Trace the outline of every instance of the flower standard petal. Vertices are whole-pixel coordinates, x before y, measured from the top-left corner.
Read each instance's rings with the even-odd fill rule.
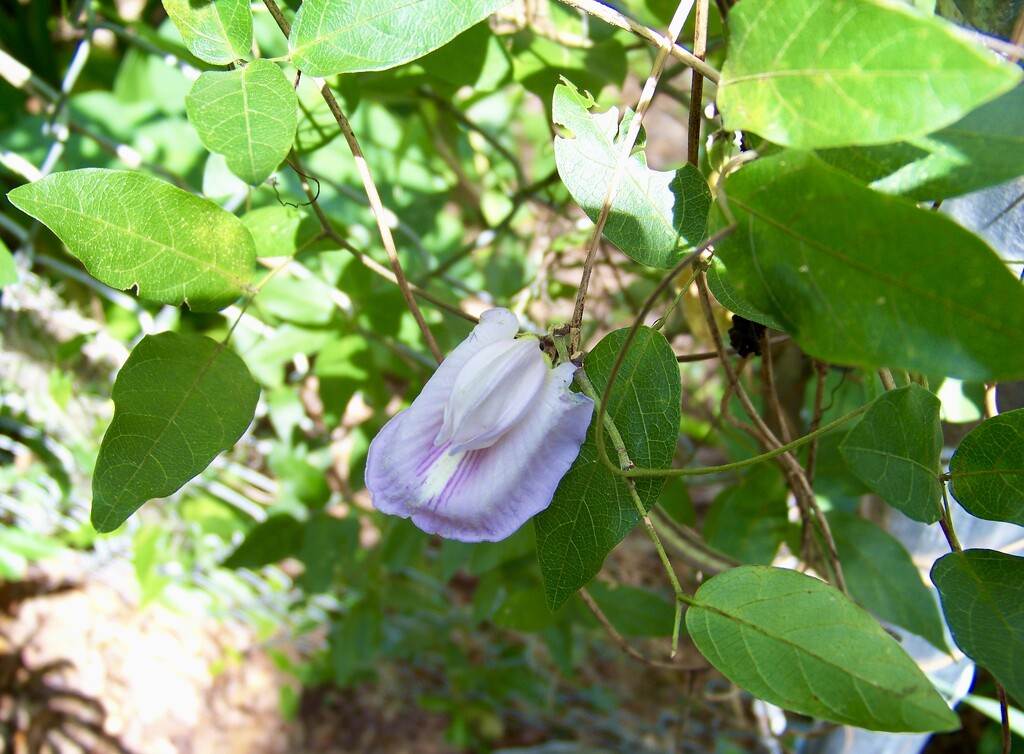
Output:
[[[471,335],[446,359],[410,407],[393,418],[371,443],[365,479],[375,505],[380,511],[409,518],[424,531],[467,542],[499,540],[508,537],[531,517],[549,505],[558,484],[579,453],[593,410],[592,400],[568,390],[575,367],[566,363],[552,370],[532,339],[512,340],[519,326],[514,314],[500,308],[485,313]]]

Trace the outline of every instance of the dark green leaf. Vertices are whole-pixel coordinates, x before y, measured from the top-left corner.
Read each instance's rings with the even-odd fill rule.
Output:
[[[177,306],[185,301],[193,311],[217,311],[231,304],[246,290],[253,268],[255,256],[254,240],[239,219],[210,202],[157,179],[138,173],[101,169],[85,169],[52,174],[34,183],[19,187],[7,194],[13,204],[49,227],[97,279],[119,290],[136,287],[141,298]]]
[[[358,548],[360,527],[358,520],[354,518],[341,519],[325,513],[319,513],[306,521],[299,557],[305,565],[305,571],[302,578],[302,586],[308,593],[326,592],[332,587],[335,572],[339,564],[352,557]]]
[[[1021,661],[1024,656],[1024,558],[995,551],[978,549],[945,555],[933,566],[931,577],[939,591],[944,612],[955,642],[972,659],[989,670],[1019,704],[1024,704],[1024,666]]]
[[[206,336],[169,333],[145,336],[135,347],[114,382],[112,397],[116,412],[103,438],[93,476],[92,524],[99,532],[113,531],[147,500],[170,495],[207,467],[217,455],[233,446],[252,421],[260,391],[241,359],[234,352]]]
[[[563,616],[563,612],[552,613],[546,606],[544,590],[540,587],[536,587],[515,592],[505,599],[498,609],[493,618],[496,625],[517,631],[528,632],[540,631],[558,622]]]
[[[210,151],[223,155],[233,173],[250,184],[259,185],[274,172],[292,148],[297,122],[297,100],[292,84],[278,65],[263,59],[258,59],[243,68],[230,71],[210,71],[203,73],[195,83],[186,99],[187,113],[203,144]]]
[[[576,462],[562,480],[548,509],[535,517],[538,556],[549,609],[557,610],[598,572],[606,556],[639,522],[640,516],[623,479],[614,475],[599,458],[595,437],[596,414]],[[678,365],[669,343],[659,331],[641,327],[626,354],[609,398],[608,415],[613,419],[634,465],[643,468],[669,468],[677,439],[681,408],[681,390]],[[587,356],[585,371],[597,390],[602,392],[628,330],[618,330],[605,337]],[[635,488],[646,510],[657,501],[663,480],[637,479]],[[605,434],[605,447],[614,463],[615,450]]]
[[[976,380],[1010,379],[1024,375],[1024,288],[983,241],[941,215],[921,209],[903,199],[877,194],[807,153],[785,153],[744,166],[725,180],[725,190],[739,229],[716,246],[738,294],[762,312],[774,316],[808,353],[826,361],[870,367],[893,367]]]
[[[346,686],[357,672],[373,667],[383,639],[383,616],[380,604],[376,599],[367,598],[357,604],[341,621],[333,626],[329,636],[330,653],[334,672],[334,682],[341,687]]]
[[[699,588],[686,614],[686,625],[698,649],[731,681],[771,704],[814,717],[873,730],[913,732],[954,730],[960,722],[906,652],[864,611],[836,589],[812,577],[794,571],[760,566],[743,566],[715,576]]]
[[[667,637],[671,635],[675,616],[674,601],[671,596],[659,595],[643,589],[620,584],[607,584],[596,579],[588,587],[589,592],[604,614],[621,635],[639,637]]]
[[[728,130],[751,130],[775,143],[802,148],[881,144],[928,133],[958,120],[971,110],[1014,87],[1021,79],[1020,71],[966,37],[949,22],[916,11],[905,4],[871,0],[743,0],[729,11],[729,54],[723,69],[717,100]]]
[[[240,568],[255,569],[278,562],[286,558],[298,555],[303,542],[304,525],[289,514],[275,514],[255,526],[237,548],[223,563],[223,567],[235,569]]]
[[[889,391],[875,400],[858,424],[848,434],[841,446],[841,453],[854,474],[888,503],[913,519],[931,524],[941,518],[940,458],[943,440],[939,416],[940,400],[932,393],[917,384]]]
[[[906,629],[926,639],[942,652],[948,652],[942,620],[937,604],[931,592],[925,585],[909,553],[897,539],[876,525],[857,516],[839,511],[831,511],[827,516],[836,545],[846,582],[854,599],[881,619]]]
[[[644,265],[657,268],[670,268],[703,240],[711,197],[707,183],[696,168],[688,163],[674,173],[648,169],[644,152],[635,148],[621,178],[604,231],[605,236],[631,258]],[[583,94],[567,82],[556,86],[553,103],[553,121],[571,131],[571,137],[555,136],[556,163],[560,176],[573,197],[590,218],[596,222],[621,153],[621,142],[633,117],[632,111],[627,111],[620,128],[616,107],[597,114],[589,112],[596,102],[587,94]]]
[[[702,534],[712,547],[731,556],[743,564],[771,564],[789,528],[786,488],[778,468],[772,464],[760,464],[716,496],[708,512]]]
[[[909,141],[886,145],[823,150],[817,154],[827,162],[855,176],[876,190],[922,200],[954,197],[1008,181],[1024,173],[1024,133],[1018,125],[1024,121],[1024,87],[1019,86],[1012,91],[973,111],[956,123],[931,134]]]
[[[224,65],[248,55],[252,46],[253,24],[249,0],[163,0],[164,8],[178,30],[186,46],[193,55],[209,63]]]
[[[1024,526],[1024,409],[1017,409],[987,419],[965,437],[957,448],[950,462],[951,492],[961,506],[973,515],[984,519],[1009,522]]]
[[[461,0],[455,4],[447,0],[411,0],[402,4],[389,0],[305,0],[296,15],[289,41],[293,64],[309,76],[324,76],[349,72],[382,70],[406,63],[440,47],[506,4],[508,0]]]

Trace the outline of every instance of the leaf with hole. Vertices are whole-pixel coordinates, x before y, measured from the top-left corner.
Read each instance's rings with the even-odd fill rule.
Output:
[[[955,642],[971,659],[988,669],[1018,703],[1024,704],[1024,558],[990,550],[975,549],[944,555],[932,568],[931,577],[939,591],[944,612]]]
[[[688,163],[676,171],[655,171],[648,168],[641,138],[637,142],[621,176],[604,231],[605,236],[631,258],[646,266],[663,269],[672,267],[703,240],[711,198],[707,182],[696,168]],[[553,121],[571,131],[571,136],[555,136],[555,155],[558,172],[573,198],[593,221],[597,221],[622,150],[622,141],[634,116],[628,109],[620,126],[616,107],[601,113],[591,113],[595,103],[590,94],[581,94],[574,85],[566,82],[556,87],[553,102]]]
[[[537,540],[537,551],[548,607],[556,611],[599,571],[607,555],[640,521],[640,515],[628,491],[627,482],[606,467],[599,456],[595,438],[597,411],[577,459],[560,483],[550,507],[534,518]],[[607,411],[617,427],[632,462],[640,468],[669,468],[677,439],[681,410],[681,388],[678,365],[669,343],[660,332],[642,327],[629,347],[610,394]],[[585,371],[598,393],[603,390],[628,330],[617,330],[604,337],[586,358]],[[664,480],[636,479],[636,490],[646,511],[656,502]],[[614,464],[616,456],[614,448],[605,430],[605,448]]]
[[[874,192],[811,154],[787,152],[750,163],[730,175],[723,184],[738,229],[715,247],[738,294],[759,310],[774,317],[810,355],[836,364],[896,368],[973,380],[1007,380],[1024,376],[1024,288],[983,241],[942,215],[919,208],[909,201]],[[723,226],[720,207],[715,226]]]
[[[210,312],[226,308],[247,290],[255,260],[255,242],[241,221],[215,204],[155,178],[132,172],[90,168],[56,173],[11,191],[7,196],[13,204],[51,229],[98,280],[120,290],[136,287],[141,298],[176,306],[186,302],[193,311]]]
[[[218,65],[226,65],[244,57],[251,51],[253,35],[253,23],[249,0],[163,0],[164,8],[178,30],[186,46],[192,54],[204,61]]]
[[[103,438],[93,474],[91,522],[98,532],[113,531],[149,499],[169,496],[202,471],[221,453],[234,445],[252,421],[260,391],[241,358],[225,346],[205,336],[167,333],[146,336],[137,344],[119,372],[113,387],[114,417]]]
[[[509,0],[407,0],[397,3],[392,0],[305,0],[296,15],[289,39],[291,58],[295,66],[309,76],[326,76],[343,73],[388,69],[416,59],[440,47],[505,5]]]
[[[1004,521],[1024,526],[1024,409],[1016,409],[987,419],[967,435],[958,446],[950,462],[950,489],[954,497],[964,509],[973,515],[987,520]]]
[[[1021,71],[974,42],[952,24],[903,4],[877,0],[743,0],[729,11],[729,54],[724,65],[717,100],[727,130],[750,130],[778,144],[802,148],[882,144],[925,134],[952,123],[980,105],[1012,89],[1021,79]]]
[[[188,117],[206,149],[224,156],[231,171],[249,184],[258,185],[268,178],[286,157],[294,140],[297,122],[297,99],[291,84],[279,66],[267,60],[258,59],[243,68],[230,71],[206,71],[197,79],[186,99]]]
[[[794,571],[760,566],[744,566],[716,575],[698,589],[685,617],[691,638],[704,656],[733,683],[771,704],[809,716],[873,730],[900,732],[948,731],[959,728],[959,720],[911,658],[870,615],[836,589],[812,577]]]
[[[918,384],[888,391],[875,400],[856,426],[847,435],[840,447],[842,456],[855,475],[888,503],[913,519],[931,524],[941,517],[940,459],[943,440],[939,415],[941,401],[932,393]]]

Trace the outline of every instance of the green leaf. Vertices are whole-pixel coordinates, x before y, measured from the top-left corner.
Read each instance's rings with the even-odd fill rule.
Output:
[[[86,169],[55,173],[11,191],[7,196],[14,205],[50,228],[97,279],[119,290],[136,287],[141,298],[177,306],[186,302],[193,311],[217,311],[231,304],[246,290],[256,257],[253,239],[240,220],[218,206],[160,180],[139,173],[101,169]]]
[[[178,30],[186,46],[193,55],[207,62],[219,65],[225,65],[243,57],[249,53],[252,46],[253,24],[248,0],[163,0],[164,8]]]
[[[210,151],[224,155],[233,173],[252,185],[258,185],[268,178],[286,157],[294,140],[297,123],[297,99],[292,85],[279,66],[267,60],[257,59],[243,68],[230,71],[207,71],[197,79],[186,99],[187,116],[196,129],[203,144]]]
[[[878,191],[923,200],[954,197],[1008,181],[1024,173],[1024,134],[1018,125],[1024,121],[1024,87],[1019,87],[975,110],[954,124],[931,134],[895,144],[822,150],[818,154],[826,162],[853,175]]]
[[[771,464],[760,464],[741,477],[738,482],[728,487],[716,496],[707,514],[702,534],[709,545],[743,563],[754,564],[770,564],[790,527],[786,502],[787,491],[778,468]]]
[[[523,632],[536,632],[552,626],[563,618],[564,613],[560,610],[556,613],[550,612],[546,607],[544,590],[540,587],[535,587],[516,591],[504,600],[493,617],[494,623],[500,627]]]
[[[578,457],[557,489],[550,507],[534,518],[537,540],[537,553],[549,609],[556,611],[599,571],[606,556],[641,520],[624,479],[613,474],[599,458],[595,437],[596,413]],[[641,327],[627,352],[610,395],[607,412],[615,423],[633,463],[640,468],[669,468],[676,444],[681,411],[681,390],[678,365],[669,343],[659,331]],[[584,368],[596,390],[603,391],[628,330],[610,332],[587,356]],[[638,479],[635,487],[646,511],[656,502],[664,480]],[[613,463],[616,451],[605,433],[605,447]]]
[[[707,270],[707,283],[709,289],[717,301],[728,310],[748,320],[779,330],[785,329],[776,319],[757,310],[739,296],[729,277],[728,271],[720,259],[716,255]]]
[[[305,571],[302,577],[302,587],[308,593],[326,592],[331,589],[338,565],[354,555],[358,548],[360,525],[356,518],[338,518],[326,513],[319,513],[306,522],[299,556],[305,565]]]
[[[442,46],[459,34],[507,4],[507,0],[464,0],[454,3],[449,0],[407,0],[399,4],[389,0],[305,0],[296,15],[289,41],[292,63],[309,76],[327,76],[341,73],[382,70],[406,63]]]
[[[743,0],[729,11],[729,54],[724,65],[717,100],[727,130],[752,130],[774,143],[803,148],[881,144],[921,135],[954,122],[971,110],[1011,89],[1022,78],[1019,70],[968,39],[950,23],[901,4],[875,0]]]
[[[974,516],[989,520],[1004,521],[1024,526],[1024,408],[1000,414],[986,420],[967,435],[956,449],[950,463],[951,492],[962,507]]]
[[[945,615],[955,642],[971,659],[988,669],[1018,703],[1024,704],[1024,612],[1024,558],[989,550],[976,549],[944,555],[932,568],[931,577],[939,591]]]
[[[596,579],[588,587],[590,594],[612,624],[621,635],[639,637],[666,637],[671,635],[674,621],[674,600],[669,596],[656,594],[640,588],[619,584],[609,584]]]
[[[944,731],[959,728],[959,720],[906,652],[864,611],[836,589],[812,577],[794,571],[760,566],[743,566],[715,576],[699,588],[685,616],[687,628],[698,649],[726,677],[755,696],[777,706],[821,719],[876,730],[900,732]]]
[[[320,231],[320,226],[309,212],[293,207],[275,204],[250,211],[241,217],[242,222],[250,232],[256,245],[256,257],[292,256],[311,242]]]
[[[225,569],[260,569],[270,564],[298,554],[302,544],[303,525],[301,521],[286,513],[277,513],[256,524],[242,542],[221,564]]]
[[[147,500],[170,495],[206,468],[217,455],[233,446],[252,421],[260,390],[237,354],[207,336],[165,333],[143,337],[118,374],[113,387],[114,417],[102,440],[93,476],[92,524],[99,532],[113,531]]]
[[[942,619],[935,599],[922,580],[921,575],[908,552],[896,538],[878,526],[857,516],[839,511],[830,511],[827,516],[850,594],[860,604],[881,619],[906,629],[926,639],[942,652],[948,653]]]
[[[688,163],[675,172],[654,171],[647,167],[642,140],[638,141],[620,181],[603,234],[632,259],[647,266],[664,269],[676,264],[704,238],[711,197],[707,182],[695,167]],[[553,122],[570,130],[572,137],[556,136],[554,149],[558,172],[573,198],[594,222],[598,218],[621,151],[621,142],[635,114],[627,110],[620,128],[616,107],[599,114],[589,112],[595,103],[590,94],[581,94],[572,83],[565,82],[556,87],[553,102]]]
[[[935,395],[918,384],[888,391],[875,400],[859,422],[847,435],[840,447],[843,458],[857,477],[888,503],[913,519],[932,524],[941,517],[940,459],[943,439],[939,415],[941,404]]]
[[[18,278],[17,270],[14,259],[10,251],[4,242],[0,239],[0,287],[17,282]]]
[[[891,367],[974,380],[1001,380],[1024,376],[1024,288],[983,241],[942,215],[921,209],[903,199],[877,194],[807,153],[786,153],[756,161],[731,174],[723,185],[739,228],[715,249],[728,268],[736,292],[762,312],[774,316],[808,353],[829,362],[870,367]]]

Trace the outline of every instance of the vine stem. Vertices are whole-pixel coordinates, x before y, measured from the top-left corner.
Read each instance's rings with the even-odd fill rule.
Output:
[[[706,62],[672,40],[670,45],[668,39],[652,29],[639,23],[608,6],[595,0],[559,0],[565,5],[579,9],[611,25],[629,32],[661,48],[669,48],[669,54],[717,84],[720,79],[720,73]]]
[[[635,482],[631,479],[625,479],[629,495],[637,510],[644,527],[656,550],[672,586],[675,598],[675,607],[670,658],[677,655],[683,604],[694,604],[694,599],[684,592],[656,529],[651,521],[635,487]],[[620,463],[625,468],[634,468],[612,417],[602,409],[601,397],[590,381],[584,369],[580,368],[575,371],[575,380],[585,395],[593,400],[603,420],[603,425],[618,450]],[[554,333],[553,340],[561,361],[569,361],[569,356],[564,333]],[[598,429],[594,434],[600,438],[603,433]]]
[[[642,92],[628,130],[623,139],[617,161],[606,191],[602,206],[590,239],[570,327],[571,352],[575,353],[579,349],[581,340],[581,328],[587,292],[598,249],[617,189],[625,172],[646,113],[653,99],[659,80],[676,39],[679,35],[695,0],[681,0],[670,23],[668,38],[662,38],[660,47]],[[601,7],[599,3],[589,3]]]
[[[354,256],[360,263],[379,276],[394,284],[398,283],[397,277],[391,270],[377,262],[354,246],[339,234],[317,201],[317,197],[305,176],[308,175],[293,151],[288,163],[300,177],[303,190],[320,224],[322,236],[327,237],[334,243]],[[476,324],[480,319],[455,306],[444,301],[410,282],[409,287],[412,293],[424,300],[454,315]]]
[[[322,78],[313,77],[351,152],[393,272],[402,295],[420,330],[426,344],[438,363],[443,360],[443,355],[416,301],[401,264],[390,226],[392,215],[383,205],[379,192],[357,138],[348,120],[326,82]],[[274,0],[264,0],[265,5],[284,35],[290,37],[291,26]]]

